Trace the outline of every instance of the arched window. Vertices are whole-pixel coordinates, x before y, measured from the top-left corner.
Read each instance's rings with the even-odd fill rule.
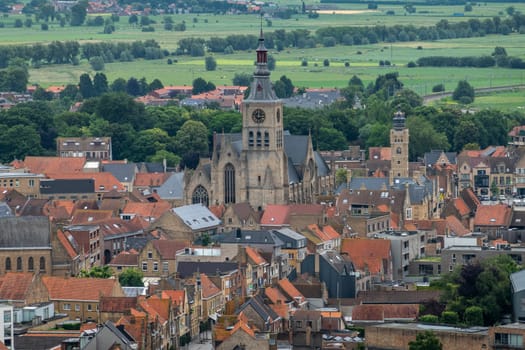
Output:
[[[207,190],[201,185],[198,185],[193,192],[192,197],[192,204],[202,203],[203,205],[208,206],[209,204],[209,199]]]
[[[28,271],[33,271],[34,269],[34,261],[33,257],[29,257],[28,260]]]
[[[45,271],[46,269],[46,264],[45,259],[44,257],[40,257],[39,266],[39,270],[41,271]]]
[[[281,122],[280,121],[280,109],[277,109],[276,117],[277,119],[277,123]]]
[[[259,131],[257,131],[257,135],[256,144],[257,147],[261,147],[262,143],[261,136],[261,132]]]
[[[254,145],[254,135],[253,131],[249,131],[249,138],[248,143],[249,141],[249,147],[253,147]]]
[[[21,271],[22,269],[22,259],[21,257],[17,257],[17,264],[16,262],[17,267],[17,271]]]
[[[11,269],[11,261],[10,257],[6,257],[5,264],[5,269],[6,271],[10,271]]]
[[[264,145],[265,147],[269,147],[269,142],[270,144],[269,138],[269,134],[270,133],[266,132],[264,134]]]
[[[225,166],[224,171],[224,201],[226,204],[231,203],[235,203],[236,198],[235,197],[235,169],[231,163],[229,163]],[[260,137],[260,132],[258,132],[258,137]]]
[[[396,152],[397,154],[401,154],[402,152],[402,151],[401,147],[397,147]]]

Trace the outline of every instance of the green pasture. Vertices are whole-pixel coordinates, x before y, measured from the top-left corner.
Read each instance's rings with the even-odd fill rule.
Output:
[[[490,55],[496,45],[506,46],[508,54],[525,58],[524,53],[520,48],[524,35],[513,34],[505,37],[499,36],[485,37],[480,43],[480,38],[474,38],[427,42],[414,42],[357,46],[339,46],[327,48],[303,49],[290,48],[281,52],[269,51],[276,59],[276,70],[271,74],[275,81],[283,74],[292,79],[295,86],[316,87],[345,87],[352,75],[356,74],[366,83],[374,81],[379,74],[395,71],[399,73],[401,81],[408,87],[421,94],[430,94],[433,86],[443,83],[448,91],[453,90],[459,80],[466,80],[475,87],[485,87],[518,84],[524,83],[525,71],[496,68],[478,68],[428,67],[406,68],[407,63],[420,57],[433,55],[454,56],[473,56]],[[252,73],[255,52],[238,52],[231,55],[214,54],[217,64],[217,71],[205,71],[204,57],[172,56],[177,62],[171,65],[166,64],[167,58],[161,60],[106,63],[104,72],[110,81],[120,77],[127,79],[132,76],[138,78],[144,77],[149,81],[158,78],[166,85],[190,85],[195,78],[201,77],[218,85],[230,85],[235,73]],[[30,69],[30,81],[45,86],[60,84],[77,83],[80,75],[86,72],[93,74],[89,65],[84,59],[79,66],[65,65],[44,66],[38,69]],[[379,67],[379,60],[388,60],[393,64],[389,67]],[[301,62],[305,58],[308,62],[308,67],[302,67]],[[330,62],[329,67],[324,67],[323,62],[327,58]],[[345,62],[349,62],[351,67],[345,67]]]
[[[188,37],[199,37],[208,38],[212,36],[225,36],[233,34],[257,34],[260,24],[258,14],[241,15],[177,14],[171,16],[176,24],[185,21],[187,30],[183,32],[167,31],[163,29],[163,20],[165,16],[149,16],[158,23],[152,25],[156,32],[142,32],[140,26],[131,26],[128,22],[129,17],[121,17],[120,21],[116,23],[116,31],[109,35],[102,33],[104,27],[89,27],[84,25],[80,27],[61,26],[56,22],[49,22],[49,31],[41,31],[40,24],[32,17],[34,25],[30,28],[14,28],[14,23],[16,19],[26,20],[26,15],[12,15],[0,17],[0,21],[5,27],[0,29],[0,44],[11,44],[73,40],[81,42],[94,40],[99,41],[125,41],[142,40],[154,38],[164,47],[170,50],[175,49],[179,40]],[[275,18],[271,20],[271,28],[264,21],[263,25],[265,30],[270,31],[278,29],[292,30],[299,29],[306,29],[313,32],[320,28],[346,26],[365,26],[407,24],[418,26],[428,26],[433,25],[443,18],[451,22],[464,21],[473,18],[481,19],[497,16],[506,17],[505,9],[512,5],[517,11],[525,12],[525,3],[480,3],[474,7],[473,11],[464,13],[464,17],[452,15],[456,13],[463,13],[463,6],[416,6],[417,13],[407,14],[401,5],[379,5],[378,11],[367,11],[366,4],[329,4],[311,3],[322,7],[324,12],[316,19],[311,19],[305,14],[294,15],[291,19],[283,20]],[[340,14],[344,10],[366,11],[354,14]],[[394,17],[385,13],[390,10],[395,11]],[[298,2],[292,5],[298,7]]]

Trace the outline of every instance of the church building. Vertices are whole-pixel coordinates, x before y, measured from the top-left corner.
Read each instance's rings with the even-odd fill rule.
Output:
[[[187,204],[202,203],[207,206],[212,205],[240,203],[245,202],[259,210],[265,208],[267,204],[315,203],[318,195],[331,193],[333,186],[333,178],[326,164],[313,148],[311,136],[291,135],[283,129],[283,101],[276,96],[272,84],[268,67],[268,52],[264,45],[264,38],[261,30],[258,47],[256,51],[256,66],[249,95],[241,104],[242,122],[242,132],[238,134],[215,134],[211,159],[201,159],[197,168],[191,173],[186,174],[185,199]]]

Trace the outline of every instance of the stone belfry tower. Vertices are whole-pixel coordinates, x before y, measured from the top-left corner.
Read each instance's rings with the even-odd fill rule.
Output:
[[[253,76],[253,80],[248,98],[241,104],[242,122],[242,152],[246,167],[244,175],[241,198],[249,203],[255,208],[263,208],[268,204],[286,204],[289,198],[288,183],[288,160],[284,150],[283,121],[283,102],[277,98],[270,80],[270,72],[268,68],[268,52],[264,45],[263,31],[261,27],[259,43],[256,53],[256,68]]]
[[[409,177],[409,162],[408,158],[409,144],[409,131],[405,124],[405,114],[400,111],[395,113],[393,120],[393,127],[390,131],[391,159],[390,183],[393,184],[395,178],[405,178]]]

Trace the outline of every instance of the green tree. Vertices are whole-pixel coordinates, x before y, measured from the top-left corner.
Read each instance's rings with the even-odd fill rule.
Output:
[[[205,69],[208,71],[215,71],[217,66],[217,63],[214,57],[210,56],[207,56],[205,59]]]
[[[151,128],[155,122],[148,118],[143,104],[135,101],[132,96],[124,93],[106,93],[99,98],[96,104],[95,111],[96,115],[112,123],[130,123],[134,130],[142,130]],[[96,135],[100,137],[104,135]]]
[[[95,96],[95,92],[92,80],[89,74],[85,73],[80,76],[79,85],[79,89],[80,93],[84,99],[86,99]]]
[[[497,197],[495,196],[499,195],[499,189],[497,183],[498,182],[494,179],[491,184],[490,189],[492,196]]]
[[[0,128],[2,131],[2,137],[0,137],[0,161],[7,163],[12,161],[15,159],[24,159],[26,155],[42,155],[44,151],[41,145],[41,139],[39,134],[36,130],[34,126],[28,125],[15,125],[9,128],[4,125],[0,124]]]
[[[109,89],[106,75],[102,73],[96,73],[93,79],[93,86],[95,95],[98,96],[108,92]]]
[[[233,85],[242,86],[250,86],[252,77],[252,75],[245,73],[235,73],[234,77],[232,81]]]
[[[77,3],[73,6],[71,8],[71,17],[70,22],[71,26],[81,26],[84,22],[86,18],[87,14],[88,3],[86,0],[82,0]]]
[[[209,148],[208,143],[208,129],[201,121],[189,120],[184,123],[175,136],[176,154],[183,156],[190,153],[196,153],[202,156],[207,156]]]
[[[333,128],[321,127],[318,129],[317,144],[319,149],[324,151],[329,150],[334,150],[347,149],[348,143],[343,133],[339,130]]]
[[[276,64],[276,60],[274,56],[272,55],[268,55],[267,60],[267,66],[268,70],[272,71],[275,70]]]
[[[284,75],[283,74],[278,81],[274,83],[274,89],[277,96],[277,97],[282,98],[288,98],[292,96],[294,92],[294,86],[291,80]]]
[[[421,116],[413,116],[408,119],[406,123],[409,130],[417,130],[417,132],[411,134],[409,141],[409,158],[415,161],[418,157],[422,157],[426,152],[436,149],[449,150],[450,145],[445,134],[436,132],[434,128],[430,122]]]
[[[338,186],[342,184],[346,184],[348,180],[348,173],[347,169],[343,168],[340,168],[336,170],[335,176],[336,186]]]
[[[106,266],[95,266],[88,270],[82,269],[80,272],[79,277],[84,278],[101,278],[105,279],[110,278],[113,274],[109,266],[105,265]]]
[[[465,323],[469,326],[482,326],[484,325],[483,318],[483,310],[481,307],[477,306],[471,306],[466,308],[465,313]]]
[[[447,324],[455,325],[459,323],[459,317],[457,312],[451,311],[444,311],[441,315],[441,322]]]
[[[461,80],[463,81],[459,81],[457,86],[454,91],[452,97],[453,100],[460,102],[464,104],[469,104],[473,102],[475,97],[475,93],[474,88],[465,80]]]
[[[119,276],[119,282],[121,286],[134,287],[143,287],[144,285],[143,280],[142,282],[143,276],[143,272],[136,268],[128,268],[123,271]]]
[[[436,336],[432,331],[426,331],[417,333],[415,341],[409,341],[409,350],[441,350],[443,349],[442,345],[439,340]]]

